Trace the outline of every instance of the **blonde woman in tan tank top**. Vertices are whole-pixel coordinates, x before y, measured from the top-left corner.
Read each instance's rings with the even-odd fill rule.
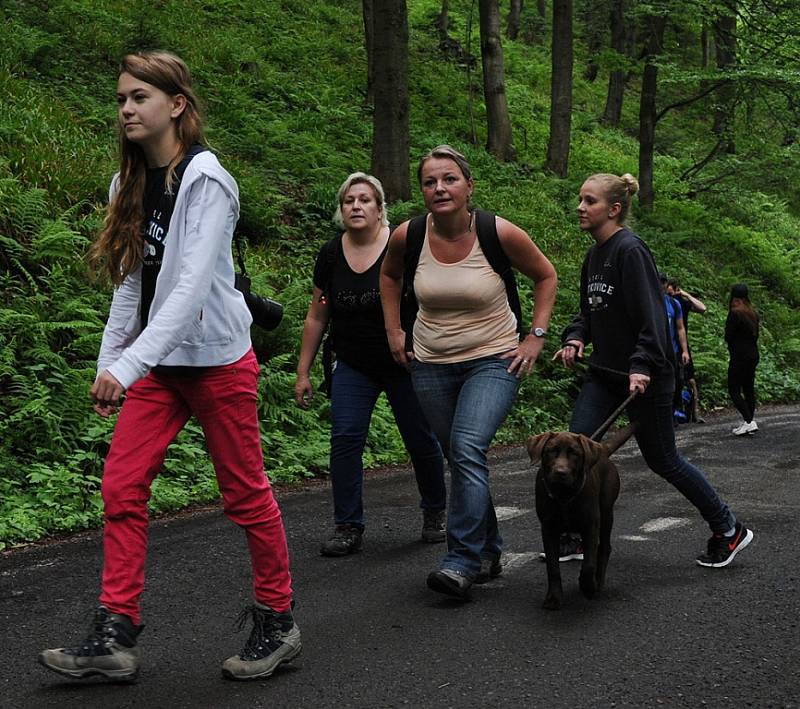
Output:
[[[541,351],[555,300],[557,281],[555,269],[522,229],[497,216],[495,221],[499,245],[515,269],[534,282],[534,306],[530,334],[519,340],[516,319],[510,308],[503,279],[492,269],[481,246],[475,215],[469,204],[474,185],[469,165],[464,156],[448,146],[438,146],[422,159],[417,173],[428,214],[423,245],[414,276],[414,291],[420,308],[413,329],[413,351],[406,350],[406,335],[400,323],[400,307],[409,221],[399,226],[391,237],[381,273],[381,296],[389,345],[396,362],[410,369],[416,394],[451,466],[451,488],[447,527],[448,550],[437,569],[428,575],[427,584],[432,590],[466,600],[472,584],[500,575],[502,544],[490,491],[487,452],[496,432],[512,406],[521,378],[530,374]]]

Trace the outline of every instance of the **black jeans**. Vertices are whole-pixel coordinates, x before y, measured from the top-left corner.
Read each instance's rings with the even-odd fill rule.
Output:
[[[749,423],[753,420],[756,407],[754,386],[756,369],[759,362],[759,357],[743,359],[731,358],[729,362],[728,373],[728,392],[735,406],[745,421]]]

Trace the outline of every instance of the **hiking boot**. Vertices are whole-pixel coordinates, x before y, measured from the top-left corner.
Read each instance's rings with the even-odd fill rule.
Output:
[[[43,666],[60,674],[75,679],[99,675],[118,681],[135,682],[140,664],[140,652],[136,640],[144,625],[134,626],[128,616],[110,613],[106,607],[101,605],[95,612],[90,632],[82,644],[76,646],[51,649],[47,649],[41,652],[38,659]]]
[[[423,523],[421,535],[422,541],[428,543],[437,543],[445,541],[446,537],[445,525],[446,519],[446,515],[445,510],[435,510],[425,509],[423,512]]]
[[[427,578],[427,586],[432,590],[464,600],[469,599],[469,590],[474,582],[464,572],[446,568],[431,572]]]
[[[253,627],[246,644],[239,654],[229,658],[222,664],[222,673],[225,678],[233,680],[254,680],[269,678],[280,665],[289,662],[301,653],[302,647],[300,630],[294,621],[291,610],[279,614],[263,604],[255,603],[242,611],[238,619],[238,630],[243,629],[248,617],[252,615]]]
[[[329,539],[322,544],[320,551],[321,555],[331,557],[339,557],[348,555],[356,552],[360,550],[362,545],[363,528],[349,524],[336,525],[334,533]]]
[[[566,562],[574,560],[582,561],[584,557],[581,536],[567,533],[566,533],[561,535],[559,543],[559,562]],[[540,552],[539,557],[540,561],[546,561],[546,553]]]
[[[475,584],[484,584],[501,575],[503,570],[503,566],[499,557],[495,558],[481,558],[481,569],[474,581]]]
[[[751,542],[754,536],[753,532],[737,521],[734,534],[729,537],[716,533],[708,540],[707,551],[696,558],[697,564],[705,567],[718,568],[726,566],[732,562],[737,553]]]

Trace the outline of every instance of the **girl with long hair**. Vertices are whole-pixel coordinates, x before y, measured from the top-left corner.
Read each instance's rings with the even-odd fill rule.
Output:
[[[746,284],[740,283],[732,286],[730,296],[724,336],[729,350],[728,382],[728,392],[735,406],[743,418],[743,423],[733,429],[732,433],[737,436],[751,435],[758,431],[758,426],[754,418],[756,408],[755,391],[755,375],[759,360],[758,342],[759,330],[759,319],[749,299],[749,292]]]
[[[110,187],[110,202],[105,225],[90,254],[90,261],[104,269],[116,287],[98,358],[98,373],[90,392],[95,411],[104,418],[120,411],[103,473],[104,557],[99,603],[88,637],[79,645],[46,650],[38,658],[46,668],[75,679],[98,674],[114,680],[134,681],[140,665],[141,597],[144,587],[150,489],[170,444],[193,414],[202,426],[222,494],[225,514],[245,531],[252,561],[254,604],[248,608],[254,627],[243,650],[222,663],[223,674],[230,679],[264,678],[301,652],[300,634],[291,612],[292,594],[287,545],[281,515],[264,470],[256,405],[259,368],[250,340],[251,317],[241,293],[235,289],[231,241],[239,212],[238,185],[203,143],[202,123],[189,72],[181,58],[163,51],[129,54],[121,62],[117,88],[121,165]]]

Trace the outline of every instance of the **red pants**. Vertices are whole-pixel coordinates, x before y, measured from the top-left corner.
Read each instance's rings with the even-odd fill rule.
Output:
[[[193,414],[203,429],[223,499],[225,514],[245,531],[252,562],[254,598],[278,612],[288,611],[291,601],[291,583],[287,544],[280,511],[264,471],[256,404],[259,367],[252,349],[243,358],[232,364],[211,368],[197,378],[187,378],[150,374],[129,388],[118,419],[105,465],[102,486],[104,505],[104,562],[100,602],[112,612],[128,615],[134,624],[140,624],[139,602],[144,586],[148,525],[147,505],[153,480],[160,470],[169,445]]]

